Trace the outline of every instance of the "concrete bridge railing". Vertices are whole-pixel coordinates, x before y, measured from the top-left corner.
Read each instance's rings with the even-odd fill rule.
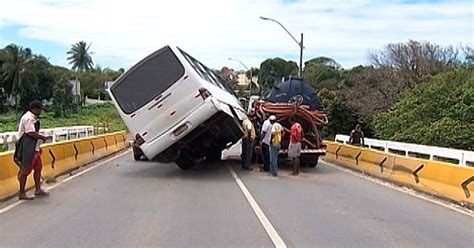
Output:
[[[80,138],[89,137],[94,135],[94,130],[93,126],[73,126],[69,127],[61,127],[49,129],[44,129],[40,130],[40,133],[49,138],[47,143],[53,143]],[[16,142],[19,138],[17,132],[6,132],[4,133],[0,133],[0,146],[7,145],[8,149],[6,150],[13,150]]]
[[[375,139],[365,138],[365,146],[372,149],[382,150],[386,152],[394,153],[398,154],[403,153],[408,157],[414,157],[414,155],[419,154],[427,156],[430,160],[436,161],[444,159],[443,158],[457,161],[458,165],[469,166],[474,166],[474,152],[465,150],[445,148],[433,146],[429,146],[416,144],[397,142],[385,140],[381,140]],[[337,142],[347,144],[349,140],[349,136],[345,135],[337,134],[335,140]]]

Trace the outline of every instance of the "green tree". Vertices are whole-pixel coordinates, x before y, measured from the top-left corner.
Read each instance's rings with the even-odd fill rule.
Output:
[[[53,109],[55,117],[63,117],[67,116],[70,112],[74,110],[75,107],[74,102],[74,97],[72,93],[72,86],[67,78],[63,78],[57,82],[54,87],[53,92],[53,98],[54,96],[53,105]]]
[[[333,90],[337,88],[342,79],[341,74],[341,66],[333,59],[325,57],[318,57],[305,62],[305,68],[304,66],[303,76],[306,82],[313,86],[315,89],[319,90],[323,88],[328,88]]]
[[[263,92],[264,92],[272,88],[275,84],[275,83],[280,81],[282,77],[291,76],[296,76],[298,72],[298,67],[295,61],[287,61],[283,59],[279,58],[275,58],[273,59],[268,59],[261,63],[260,68],[259,75],[258,73],[259,79],[259,84]]]
[[[29,48],[24,48],[14,44],[10,44],[0,51],[0,61],[2,61],[1,72],[0,76],[2,83],[7,95],[14,97],[16,100],[16,105],[18,109],[19,94],[24,93],[29,96],[31,92],[37,94],[37,84],[39,80],[37,73],[34,69],[33,63],[35,62],[36,57]],[[31,91],[29,92],[20,92],[23,90]]]
[[[395,105],[394,110],[381,114],[372,121],[378,138],[429,145],[470,150],[474,150],[474,70],[463,69],[444,73],[428,78],[414,89],[408,91],[403,99]]]
[[[332,67],[338,70],[342,68],[340,64],[335,61],[334,59],[322,56],[315,58],[309,60],[305,62],[305,67],[312,64],[324,65]]]
[[[328,124],[323,127],[322,130],[323,137],[330,139],[334,138],[336,134],[348,134],[357,123],[357,117],[354,110],[350,107],[345,96],[341,92],[327,89],[322,89],[318,94],[324,107],[324,111],[328,117]]]
[[[83,96],[86,96],[97,99],[100,95],[100,99],[104,99],[107,95],[104,89],[104,83],[108,81],[112,81],[121,74],[112,70],[107,68],[103,70],[99,65],[97,67],[84,72],[79,73],[79,79],[81,83],[82,92]]]
[[[92,69],[94,64],[91,55],[89,51],[91,44],[88,45],[85,41],[80,41],[75,44],[73,44],[71,48],[71,49],[66,53],[70,55],[67,59],[72,66],[72,70],[73,70],[77,72],[86,71]]]
[[[6,95],[3,90],[4,89],[0,87],[0,114],[2,114],[6,112]]]

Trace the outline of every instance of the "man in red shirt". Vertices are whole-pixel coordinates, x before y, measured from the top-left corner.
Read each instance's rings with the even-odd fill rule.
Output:
[[[300,162],[299,159],[301,151],[301,142],[303,139],[304,134],[303,130],[301,126],[295,119],[290,119],[291,127],[290,142],[288,150],[288,155],[293,161],[293,175],[298,175],[299,173]]]

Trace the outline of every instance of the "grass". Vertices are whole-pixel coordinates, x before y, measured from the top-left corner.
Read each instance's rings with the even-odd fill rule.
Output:
[[[50,128],[83,125],[89,125],[96,126],[102,123],[106,123],[109,125],[110,131],[118,131],[125,130],[126,128],[116,110],[112,104],[104,104],[100,105],[95,105],[85,106],[75,113],[70,113],[67,117],[61,118],[54,117],[54,114],[50,112],[44,112],[41,116],[41,128]],[[2,132],[17,131],[17,123],[20,117],[20,114],[12,113],[0,115],[0,133]]]

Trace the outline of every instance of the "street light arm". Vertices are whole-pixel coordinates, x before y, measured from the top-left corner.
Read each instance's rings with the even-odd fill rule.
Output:
[[[299,46],[303,45],[287,30],[283,24],[282,24],[278,21],[274,19],[265,17],[259,17],[263,20],[271,21],[276,23],[282,27],[287,33],[298,45]]]
[[[246,70],[250,70],[249,69],[244,63],[237,59],[233,58],[228,58],[229,60],[233,60],[239,62]]]

